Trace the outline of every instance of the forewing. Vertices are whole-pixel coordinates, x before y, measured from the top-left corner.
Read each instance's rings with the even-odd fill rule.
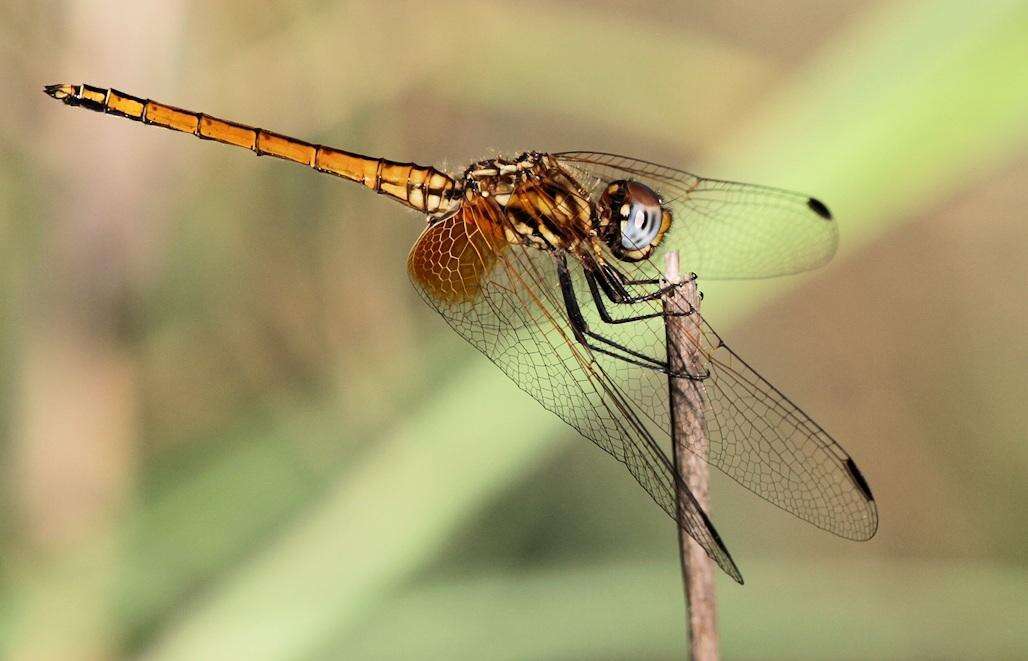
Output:
[[[657,253],[679,250],[682,265],[707,279],[763,278],[807,271],[827,263],[835,253],[838,242],[837,226],[826,206],[815,198],[781,189],[700,177],[684,171],[636,159],[611,154],[588,152],[566,152],[554,155],[558,161],[596,200],[610,181],[626,179],[643,183],[657,192],[672,212],[672,227]]]
[[[739,570],[707,517],[673,469],[671,462],[653,437],[650,424],[640,417],[619,387],[595,361],[588,349],[575,341],[561,301],[553,254],[530,247],[509,244],[503,239],[504,213],[489,200],[475,198],[464,202],[456,214],[428,227],[413,248],[407,264],[414,284],[425,300],[460,334],[502,369],[518,386],[597,445],[620,461],[663,509],[684,528],[727,573],[741,583]],[[680,492],[682,506],[679,512],[675,498]]]

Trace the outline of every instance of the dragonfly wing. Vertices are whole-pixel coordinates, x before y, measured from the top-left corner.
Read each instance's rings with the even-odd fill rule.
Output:
[[[672,464],[653,436],[652,426],[637,413],[616,382],[600,366],[587,348],[576,342],[560,298],[554,255],[535,248],[509,244],[504,238],[505,213],[490,200],[475,198],[465,201],[455,215],[430,225],[416,242],[407,262],[413,283],[427,303],[437,310],[449,325],[502,369],[519,387],[624,465],[656,502],[735,580],[743,582],[739,571],[709,519],[673,469]],[[681,509],[675,501],[681,494]]]
[[[747,364],[720,337],[700,315],[696,314],[698,349],[709,377],[702,382],[705,405],[705,424],[709,441],[708,462],[762,498],[814,525],[848,539],[865,540],[873,536],[879,519],[872,493],[852,458],[820,425]],[[637,411],[660,431],[658,437],[669,437],[670,426],[666,375],[600,354],[596,359]],[[620,345],[664,363],[667,357],[664,323],[661,317],[621,324],[607,324],[600,317],[582,273],[577,272],[574,284],[583,309],[589,327]],[[607,310],[616,317],[643,315],[661,312],[660,301],[646,301],[626,306],[606,302]],[[635,280],[654,276],[653,265],[642,261],[636,264],[618,263],[618,268]]]
[[[819,527],[849,539],[862,540],[872,537],[877,528],[877,509],[868,485],[851,457],[822,427],[740,358],[697,313],[697,349],[710,375],[702,384],[709,452],[700,453],[714,466],[766,500]],[[612,342],[620,356],[646,356],[661,364],[667,364],[666,341],[661,301],[645,301],[631,305],[605,303],[614,317],[641,316],[651,318],[620,324],[605,323],[585,279],[585,268],[600,274],[599,263],[613,264],[630,280],[648,280],[662,277],[653,261],[619,262],[607,251],[601,255],[587,254],[572,272],[581,310],[589,327]],[[664,373],[597,352],[594,359],[632,408],[649,425],[651,434],[666,447],[671,446],[667,381]],[[537,186],[525,186],[521,194],[532,199],[518,207],[540,209],[542,213],[557,216],[571,204],[565,199],[554,199]],[[648,285],[633,293],[647,293]]]
[[[611,154],[588,152],[566,152],[554,155],[558,161],[596,200],[609,183],[616,180],[634,180],[645,184],[658,193],[672,212],[673,224],[658,253],[679,250],[682,265],[707,279],[763,278],[802,272],[822,266],[830,260],[838,247],[838,228],[826,206],[815,198],[776,188],[705,178],[680,170],[636,159]]]

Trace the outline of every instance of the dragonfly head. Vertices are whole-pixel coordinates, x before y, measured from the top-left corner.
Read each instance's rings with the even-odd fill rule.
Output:
[[[664,206],[659,195],[647,186],[638,182],[626,180],[619,180],[610,183],[603,192],[598,204],[599,230],[600,235],[615,256],[622,261],[636,262],[648,258],[662,240],[672,223],[672,212]]]

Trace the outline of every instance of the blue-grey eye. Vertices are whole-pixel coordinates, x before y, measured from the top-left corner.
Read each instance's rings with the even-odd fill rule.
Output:
[[[633,250],[646,248],[656,239],[661,227],[662,210],[659,204],[649,200],[637,198],[623,202],[621,226],[621,240],[623,247]]]
[[[660,241],[670,225],[671,217],[669,211],[663,208],[658,194],[645,185],[634,181],[621,180],[610,183],[600,200],[601,229],[606,243],[618,258],[628,261],[637,261],[645,258]]]

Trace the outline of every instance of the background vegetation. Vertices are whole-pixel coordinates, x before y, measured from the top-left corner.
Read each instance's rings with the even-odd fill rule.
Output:
[[[1024,434],[1028,71],[1028,5],[1022,2],[791,1],[782,3],[224,2],[16,2],[0,9],[0,73],[5,93],[0,122],[0,573],[0,655],[21,659],[481,659],[678,659],[685,645],[674,535],[669,522],[621,468],[523,395],[422,305],[407,282],[403,261],[422,219],[347,184],[272,160],[56,105],[38,91],[44,82],[93,82],[337,146],[452,168],[497,152],[583,148],[632,154],[709,174],[811,191],[829,202],[841,225],[842,251],[830,267],[806,276],[755,283],[704,283],[706,314],[746,357],[834,432],[858,460],[878,496],[882,527],[873,542],[854,545],[813,529],[715,476],[714,517],[748,580],[745,588],[720,580],[721,634],[726,658],[1026,657],[1028,450]]]

